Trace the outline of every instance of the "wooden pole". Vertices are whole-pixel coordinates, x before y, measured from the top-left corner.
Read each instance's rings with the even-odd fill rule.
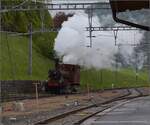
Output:
[[[36,102],[36,106],[38,112],[39,109],[39,99],[38,86],[39,83],[32,83],[35,84],[35,90]]]
[[[89,83],[87,83],[87,91],[88,99],[90,99],[90,94]]]

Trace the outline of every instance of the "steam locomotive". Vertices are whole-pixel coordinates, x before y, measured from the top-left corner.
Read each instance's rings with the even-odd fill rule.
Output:
[[[55,69],[50,69],[48,73],[48,80],[45,85],[45,90],[48,92],[57,94],[70,93],[76,93],[80,85],[80,66],[77,65],[67,64],[60,63],[59,60],[55,60]]]

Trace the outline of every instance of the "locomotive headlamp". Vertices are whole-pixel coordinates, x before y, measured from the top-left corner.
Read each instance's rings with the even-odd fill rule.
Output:
[[[128,25],[139,28],[149,31],[150,31],[150,0],[110,0],[110,2],[112,10],[114,20],[117,22]]]

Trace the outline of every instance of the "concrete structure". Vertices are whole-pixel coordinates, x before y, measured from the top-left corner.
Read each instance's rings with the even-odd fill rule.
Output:
[[[120,106],[108,112],[104,115],[101,113],[97,115],[93,118],[90,119],[83,124],[86,125],[84,124],[89,125],[150,125],[150,96],[148,97],[146,97],[135,99]]]

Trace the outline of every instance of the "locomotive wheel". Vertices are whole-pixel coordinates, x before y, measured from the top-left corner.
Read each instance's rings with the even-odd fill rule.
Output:
[[[71,86],[66,86],[64,90],[65,93],[67,94],[71,94],[72,93],[71,88]]]
[[[80,91],[80,86],[76,85],[75,85],[73,86],[72,87],[72,93],[79,93]]]
[[[65,87],[65,93],[68,94],[78,93],[80,88],[80,87],[75,85],[73,86],[69,86],[71,85]]]

